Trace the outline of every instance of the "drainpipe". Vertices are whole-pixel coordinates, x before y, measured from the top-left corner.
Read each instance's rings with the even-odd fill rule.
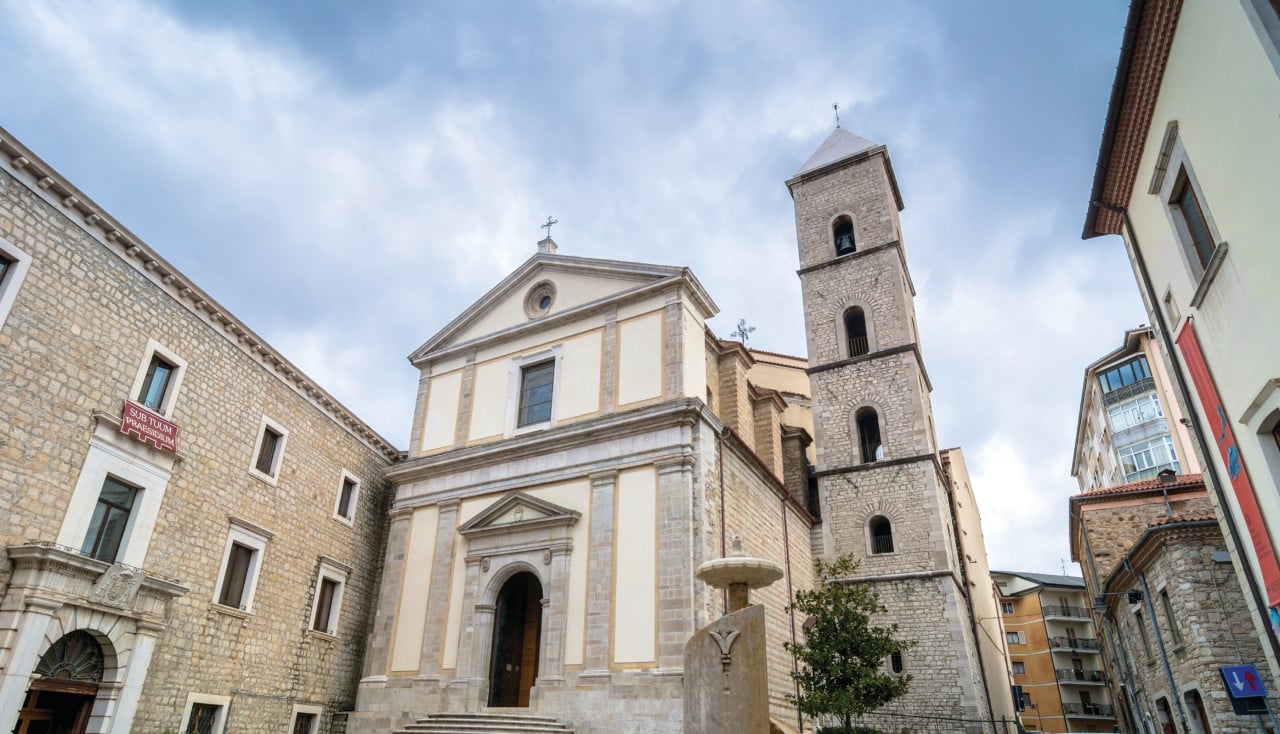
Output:
[[[1113,629],[1113,634],[1107,636],[1112,656],[1121,668],[1121,674],[1129,704],[1131,717],[1140,715],[1128,660],[1121,658],[1116,649],[1117,642],[1123,643]],[[1083,514],[1077,505],[1073,510],[1080,528],[1080,534],[1084,545],[1085,555],[1097,594],[1102,594],[1102,587],[1099,580],[1095,561],[1090,544]],[[1110,621],[1114,626],[1114,621],[1110,619],[1109,612],[1102,612],[1104,622]]]
[[[718,468],[720,499],[719,504],[720,546],[720,558],[727,558],[726,511],[726,494],[724,474],[724,459],[725,437],[732,429],[726,425],[718,434]],[[726,587],[722,592],[722,613],[728,613],[728,591]]]
[[[1219,504],[1237,555],[1243,562],[1240,569],[1259,615],[1261,616],[1273,664],[1280,664],[1280,645],[1266,612],[1270,608],[1263,598],[1234,519],[1211,451],[1205,439],[1205,432],[1191,396],[1181,362],[1177,359],[1173,341],[1149,275],[1148,269],[1127,209],[1095,200],[1092,204],[1108,211],[1121,215],[1128,238],[1123,238],[1127,250],[1135,262],[1139,281],[1151,305],[1151,311],[1172,368],[1174,380],[1179,395],[1188,409],[1187,415],[1192,425],[1192,433],[1205,461],[1203,474],[1207,485],[1211,486]]]
[[[1191,734],[1183,707],[1182,699],[1175,682],[1161,633],[1158,626],[1149,587],[1144,574],[1133,569],[1126,558],[1123,565],[1127,571],[1138,579],[1141,585],[1144,599],[1150,620],[1149,621],[1155,636],[1161,659],[1170,689],[1170,697],[1174,699],[1174,703],[1184,732]],[[1170,620],[1171,625],[1174,620]]]
[[[1103,618],[1108,624],[1112,636],[1118,645],[1123,657],[1124,674],[1126,679],[1132,707],[1131,715],[1135,718],[1135,723],[1141,725],[1142,731],[1150,733],[1148,719],[1144,717],[1144,713],[1149,713],[1151,706],[1150,700],[1147,704],[1147,711],[1145,712],[1141,709],[1138,698],[1138,690],[1132,672],[1134,665],[1131,654],[1124,639],[1120,634],[1118,627],[1114,619],[1109,614]],[[1147,693],[1144,688],[1143,693]]]
[[[793,649],[797,642],[794,607],[790,606],[794,603],[792,580],[792,572],[789,539],[789,522],[786,497],[780,498],[781,517],[783,525],[786,590],[788,602],[788,612],[790,627],[790,636]],[[804,730],[803,714],[797,706],[797,717],[799,732],[803,734]],[[800,695],[799,681],[793,676],[795,695],[798,699]],[[793,653],[792,658],[793,673],[798,672],[798,663]]]

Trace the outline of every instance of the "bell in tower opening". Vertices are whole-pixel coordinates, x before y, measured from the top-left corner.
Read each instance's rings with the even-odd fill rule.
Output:
[[[848,215],[842,215],[835,220],[833,227],[833,232],[836,251],[837,256],[845,255],[856,251],[853,232],[853,221]]]

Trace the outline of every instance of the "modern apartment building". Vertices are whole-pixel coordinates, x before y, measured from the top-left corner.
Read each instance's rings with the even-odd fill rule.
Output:
[[[999,593],[1000,610],[1004,626],[1013,681],[1022,693],[1022,724],[1029,731],[1056,732],[1112,732],[1117,725],[1098,639],[1084,581],[1081,577],[1007,571],[992,571]]]
[[[1078,480],[1081,491],[1147,479],[1166,469],[1179,473],[1199,473],[1199,465],[1181,409],[1175,398],[1160,347],[1151,329],[1144,326],[1126,331],[1122,345],[1088,366],[1085,371],[1071,474]]]

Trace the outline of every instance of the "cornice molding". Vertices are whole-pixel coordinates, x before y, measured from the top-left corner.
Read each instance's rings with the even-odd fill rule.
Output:
[[[350,434],[378,453],[389,463],[397,461],[404,454],[370,427],[255,333],[97,204],[22,144],[4,128],[0,126],[0,170],[5,170],[17,181],[146,278],[221,336],[252,358],[270,374],[302,397]]]

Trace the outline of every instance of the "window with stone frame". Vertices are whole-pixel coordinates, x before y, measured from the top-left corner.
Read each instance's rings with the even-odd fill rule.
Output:
[[[855,420],[858,439],[858,454],[862,463],[868,463],[884,459],[884,448],[882,444],[878,414],[874,409],[868,407],[858,410],[855,416]]]
[[[1202,271],[1208,267],[1216,247],[1203,206],[1184,169],[1180,174],[1174,185],[1170,205],[1182,224],[1180,234],[1188,251],[1198,262]]]
[[[332,635],[336,635],[347,575],[346,571],[337,567],[331,562],[322,561],[317,574],[311,628],[314,631]]]
[[[873,555],[890,554],[894,552],[894,541],[891,521],[882,515],[878,515],[871,518],[868,525],[871,543],[871,551]]]
[[[318,718],[317,714],[300,712],[295,714],[293,729],[291,734],[314,734],[317,732]]]
[[[1181,645],[1183,640],[1174,611],[1171,604],[1167,589],[1162,589],[1159,593],[1161,599],[1162,607],[1168,625],[1170,630],[1172,640],[1175,645]]]
[[[343,470],[341,477],[334,510],[334,517],[348,524],[352,524],[356,512],[360,483],[355,477]]]
[[[32,262],[32,258],[24,252],[0,237],[0,327],[4,324]]]
[[[84,555],[113,564],[120,554],[137,493],[141,490],[108,475],[104,481],[81,550]]]
[[[519,397],[517,427],[524,427],[549,422],[551,418],[554,393],[555,359],[521,367],[521,381]]]
[[[136,397],[137,402],[155,412],[160,412],[170,387],[171,382],[177,367],[158,354],[153,353],[140,391]]]
[[[280,424],[264,415],[261,422],[254,450],[254,459],[250,467],[251,473],[274,485],[277,480],[284,454],[288,433]]]
[[[203,703],[193,703],[187,721],[186,734],[215,734],[222,707],[216,705]]]
[[[1153,655],[1149,633],[1145,624],[1141,611],[1134,611],[1134,621],[1140,636],[1143,650],[1147,657],[1151,658]]]
[[[215,600],[220,605],[244,611],[251,611],[256,590],[262,558],[268,538],[260,533],[233,523],[227,537]]]

